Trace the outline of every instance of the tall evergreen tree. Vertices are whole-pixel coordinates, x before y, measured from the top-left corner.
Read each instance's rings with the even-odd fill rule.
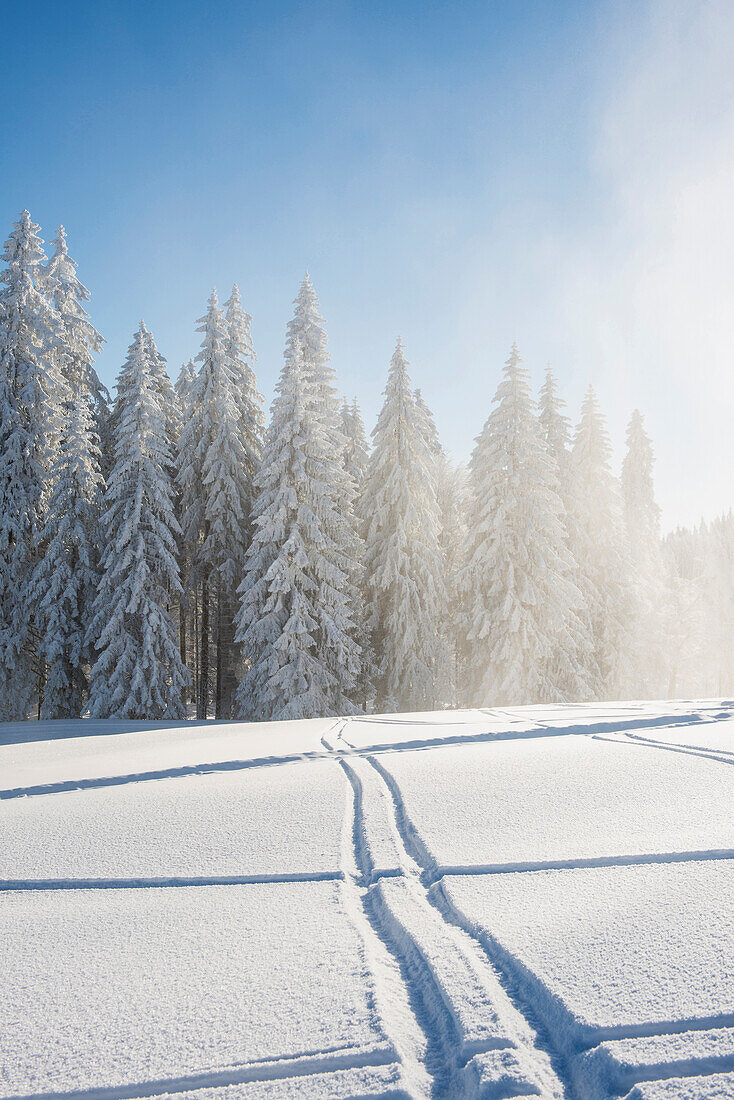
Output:
[[[24,209],[4,247],[0,297],[0,716],[5,720],[26,718],[35,688],[34,641],[32,630],[36,610],[32,600],[32,579],[43,521],[42,506],[47,486],[47,471],[53,422],[48,413],[57,410],[61,384],[55,364],[56,350],[59,338],[59,319],[40,288],[44,287],[44,254],[37,226]]]
[[[241,579],[249,532],[252,457],[245,448],[240,404],[235,395],[235,374],[232,366],[230,334],[214,291],[198,330],[204,333],[202,348],[196,359],[200,370],[189,391],[189,418],[182,431],[179,446],[179,482],[182,491],[183,529],[186,546],[191,548],[197,574],[201,581],[201,656],[197,714],[206,718],[209,703],[210,637],[216,647],[214,692],[215,712],[218,718],[230,713],[234,688],[234,619],[237,587]],[[214,610],[214,623],[210,625],[210,610]]]
[[[495,397],[495,405],[474,448],[470,465],[471,489],[467,562],[461,584],[466,597],[466,625],[469,656],[468,671],[469,700],[478,705],[563,701],[567,695],[558,681],[561,653],[576,680],[583,679],[582,657],[579,649],[582,627],[576,611],[581,596],[572,581],[572,565],[565,542],[562,503],[557,493],[557,469],[545,446],[527,374],[514,344]]]
[[[334,479],[333,436],[323,414],[323,397],[308,358],[296,335],[288,340],[286,359],[276,390],[262,464],[255,478],[254,535],[247,553],[237,624],[246,667],[238,693],[238,710],[242,717],[252,719],[302,718],[350,713],[355,710],[352,699],[360,673],[360,659],[351,612],[350,573],[353,561],[331,534],[343,526],[338,511],[341,501]]]
[[[287,325],[285,357],[288,362],[298,355],[305,380],[310,389],[312,405],[324,443],[320,458],[323,484],[329,486],[329,507],[322,511],[320,521],[327,541],[325,555],[334,568],[344,573],[343,603],[344,628],[337,628],[345,637],[335,645],[330,629],[321,630],[318,636],[319,659],[339,686],[335,698],[343,697],[359,708],[364,698],[364,669],[355,677],[350,666],[342,668],[339,655],[342,644],[356,658],[363,640],[361,594],[363,546],[355,516],[356,485],[345,464],[346,439],[341,429],[339,396],[336,387],[336,375],[329,356],[325,324],[310,276],[306,273],[294,303],[294,315]]]
[[[87,638],[98,654],[91,671],[90,708],[91,716],[149,719],[186,717],[182,693],[187,677],[176,643],[175,628],[168,610],[170,595],[180,593],[176,538],[181,531],[173,513],[174,487],[169,473],[171,465],[165,407],[162,403],[150,334],[141,321],[118,380],[115,431],[115,461],[105,496],[103,517],[105,548],[101,562],[101,577]]]
[[[340,409],[341,423],[341,430],[345,440],[344,457],[344,462],[347,472],[351,477],[358,494],[360,490],[369,459],[369,447],[361,414],[356,397],[350,406],[345,400]]]
[[[241,305],[239,289],[236,283],[225,306],[225,320],[227,331],[226,348],[227,364],[232,377],[232,391],[239,414],[239,422],[245,459],[245,475],[252,495],[252,482],[262,459],[264,431],[263,397],[259,390],[254,367],[256,358],[251,335],[251,318]]]
[[[573,490],[571,536],[593,649],[593,672],[598,674],[592,691],[595,698],[612,698],[619,694],[622,656],[629,639],[631,596],[622,522],[619,487],[610,469],[611,447],[594,391],[590,386],[583,401],[581,418],[575,433],[572,452],[573,472]]]
[[[39,651],[48,665],[40,716],[48,719],[81,717],[88,694],[88,671],[91,655],[87,634],[99,580],[100,522],[103,485],[96,425],[97,421],[93,395],[84,386],[70,404],[52,471],[52,487],[42,539],[45,549],[35,569],[32,588],[39,629]]]
[[[95,429],[99,435],[103,429],[109,414],[109,393],[101,382],[93,365],[94,355],[99,353],[104,341],[92,324],[85,308],[90,298],[89,292],[78,278],[76,263],[69,254],[64,226],[59,226],[53,242],[54,249],[45,269],[46,291],[60,319],[59,369],[72,394],[74,400],[80,391],[89,394],[96,420]]]
[[[571,448],[571,435],[570,420],[564,413],[565,403],[560,395],[557,381],[549,364],[546,370],[545,380],[539,394],[538,413],[541,435],[554,467],[556,491],[562,503],[562,524],[564,531],[564,539],[571,563],[573,581],[579,591],[579,599],[577,609],[580,622],[574,633],[577,657],[575,661],[568,661],[563,642],[559,647],[554,664],[556,670],[555,679],[560,692],[569,700],[582,702],[594,697],[599,688],[599,670],[596,666],[590,629],[589,613],[584,601],[584,587],[575,553],[580,538],[575,531],[574,478]]]
[[[432,709],[445,703],[450,662],[443,617],[446,604],[440,536],[440,519],[435,480],[435,457],[427,437],[425,417],[418,409],[411,387],[402,343],[399,339],[390,367],[383,406],[373,433],[373,445],[360,500],[365,542],[365,581],[367,624],[375,657],[376,706],[380,711]]]

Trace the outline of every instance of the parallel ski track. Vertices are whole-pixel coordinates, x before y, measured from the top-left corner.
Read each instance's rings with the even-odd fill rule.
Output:
[[[368,757],[369,762],[382,779],[391,797],[398,833],[407,854],[421,869],[420,877],[427,901],[441,916],[446,923],[455,925],[470,936],[479,946],[512,1004],[524,1019],[536,1036],[538,1048],[548,1056],[556,1073],[561,1094],[571,1098],[575,1096],[564,1055],[555,1046],[539,1020],[532,1004],[527,1002],[511,973],[502,965],[500,960],[476,934],[469,922],[459,913],[435,884],[437,868],[419,834],[409,817],[398,785],[382,764],[373,757]]]

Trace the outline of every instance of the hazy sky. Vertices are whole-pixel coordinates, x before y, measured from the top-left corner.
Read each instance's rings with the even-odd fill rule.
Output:
[[[27,206],[48,240],[62,221],[81,276],[92,292],[91,316],[107,341],[98,369],[110,386],[141,316],[152,329],[173,376],[200,344],[195,328],[213,284],[225,299],[235,279],[252,318],[260,382],[269,401],[282,358],[285,324],[306,266],[319,292],[341,388],[360,400],[369,431],[375,418],[396,336],[404,338],[414,380],[434,410],[444,443],[456,459],[465,459],[488,413],[503,363],[514,338],[538,385],[549,359],[561,380],[573,420],[589,381],[597,388],[619,459],[629,412],[640,406],[656,445],[658,493],[666,528],[734,505],[734,5],[730,0],[601,2],[562,0],[325,3],[185,2],[54,3],[3,6],[3,109],[0,113],[0,206],[3,238],[20,210]]]

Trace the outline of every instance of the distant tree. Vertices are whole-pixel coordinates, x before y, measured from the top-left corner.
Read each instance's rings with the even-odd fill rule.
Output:
[[[572,549],[579,569],[579,576],[593,649],[595,683],[592,695],[597,698],[615,698],[620,692],[621,660],[629,641],[631,606],[631,594],[619,488],[610,468],[611,446],[594,391],[590,386],[584,399],[580,421],[576,430],[573,445]]]
[[[581,597],[572,580],[572,562],[566,546],[562,503],[557,492],[557,469],[545,446],[530,389],[528,373],[523,366],[514,345],[495,397],[495,406],[475,444],[470,467],[469,537],[462,586],[465,595],[468,660],[468,701],[479,706],[564,701],[568,683],[559,684],[559,665],[567,664],[563,679],[583,682],[582,626],[576,611]]]
[[[660,538],[660,511],[655,500],[653,480],[654,453],[639,410],[634,410],[627,431],[627,449],[623,464],[621,481],[626,538],[626,549],[630,567],[630,623],[628,643],[623,656],[621,673],[623,693],[628,697],[645,698],[659,698],[666,693],[668,686],[667,668],[670,658],[666,644],[667,606],[671,597],[665,571]]]
[[[373,435],[373,446],[360,498],[365,544],[365,581],[367,624],[375,657],[376,706],[378,710],[421,710],[443,705],[451,665],[443,618],[446,602],[443,559],[440,543],[440,518],[436,490],[436,456],[429,441],[424,414],[418,408],[411,387],[403,347],[400,339],[391,361],[384,401]]]
[[[101,577],[87,639],[98,653],[91,671],[90,714],[95,718],[176,719],[185,717],[183,690],[188,678],[176,644],[175,627],[167,607],[171,596],[180,594],[176,539],[181,531],[173,513],[174,490],[170,474],[171,463],[165,407],[161,397],[152,340],[142,321],[118,379],[115,409],[115,461],[104,498],[105,513],[103,517],[105,547],[101,561]]]

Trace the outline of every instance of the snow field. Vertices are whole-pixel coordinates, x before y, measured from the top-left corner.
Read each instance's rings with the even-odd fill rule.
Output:
[[[710,860],[672,864],[622,866],[481,876],[445,877],[442,886],[447,898],[507,956],[521,983],[532,983],[532,998],[562,1043],[571,1049],[603,1040],[699,1027],[734,1024],[734,966],[731,959],[734,940],[734,862]]]
[[[0,724],[0,786],[8,792],[64,784],[73,787],[104,779],[119,780],[144,776],[165,775],[178,770],[194,772],[210,765],[234,765],[323,752],[321,735],[335,724],[332,718],[279,723],[276,734],[269,723],[189,723],[176,726],[164,722],[152,723],[85,720]],[[43,750],[39,752],[38,740],[43,741]]]
[[[210,879],[267,876],[313,877],[339,874],[340,840],[347,786],[340,768],[332,760],[150,781],[0,801],[0,879],[8,882],[49,881]]]
[[[165,1092],[167,1079],[205,1086],[227,1077],[234,1083],[265,1072],[259,1062],[277,1059],[284,1064],[269,1071],[272,1076],[286,1076],[306,1058],[309,1072],[392,1063],[397,1057],[371,1003],[371,977],[364,961],[362,941],[340,903],[338,882],[169,889],[42,891],[3,894],[0,905],[0,957],[4,979],[0,1010],[3,1057],[0,1061],[0,1091],[7,1096],[134,1086],[131,1096]]]
[[[575,861],[632,858],[636,856],[734,850],[734,820],[731,813],[734,774],[714,761],[662,751],[649,760],[639,758],[650,753],[628,743],[612,743],[592,737],[560,736],[501,741],[488,744],[438,747],[434,750],[385,754],[380,760],[400,788],[408,813],[436,865],[442,869],[521,869],[549,863],[568,865]]]

